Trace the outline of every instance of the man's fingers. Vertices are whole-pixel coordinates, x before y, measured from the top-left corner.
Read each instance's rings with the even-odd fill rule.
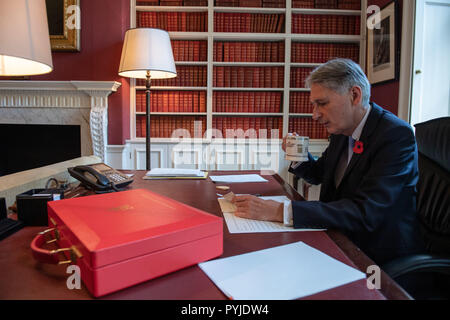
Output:
[[[233,203],[249,201],[253,199],[251,198],[256,198],[255,196],[249,195],[241,195],[239,196],[234,196],[234,197],[232,201]]]

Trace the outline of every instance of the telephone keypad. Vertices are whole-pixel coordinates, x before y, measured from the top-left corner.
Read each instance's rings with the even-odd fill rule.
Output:
[[[104,172],[105,175],[111,180],[115,183],[118,183],[123,181],[128,180],[128,178],[121,175],[113,171],[108,171],[110,172]]]

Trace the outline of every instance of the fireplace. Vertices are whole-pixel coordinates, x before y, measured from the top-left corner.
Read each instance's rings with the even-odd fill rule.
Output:
[[[81,146],[80,125],[48,125],[26,124],[0,124],[0,148],[2,156],[0,158],[0,176],[22,171],[76,158],[81,156]]]
[[[77,155],[85,156],[96,155],[106,163],[107,125],[108,96],[119,88],[121,84],[114,81],[0,81],[0,124],[45,125],[78,126],[79,130],[80,150],[77,150]],[[20,134],[17,143],[27,144],[28,139]],[[0,136],[3,140],[11,134]],[[0,154],[4,153],[4,149],[0,149]],[[66,149],[64,153],[70,153]]]

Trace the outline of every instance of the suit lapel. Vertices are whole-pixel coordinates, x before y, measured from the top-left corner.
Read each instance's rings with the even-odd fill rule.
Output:
[[[359,140],[363,145],[363,149],[366,149],[370,147],[370,137],[375,130],[382,115],[383,109],[374,103],[371,103],[371,110],[368,117],[363,129]],[[361,158],[362,153],[358,154],[359,153],[353,153],[351,160],[347,167],[341,182],[340,186],[344,185],[342,182],[346,177],[352,170]]]

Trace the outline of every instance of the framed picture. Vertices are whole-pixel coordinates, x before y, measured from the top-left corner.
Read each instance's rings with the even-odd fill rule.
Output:
[[[80,0],[46,0],[47,14],[49,28],[51,47],[52,51],[80,51],[80,19],[81,21],[80,13]]]
[[[396,1],[393,1],[382,9],[381,8],[379,23],[373,26],[374,17],[372,16],[368,18],[367,47],[367,72],[368,78],[371,84],[382,83],[388,81],[397,80],[398,76],[398,66],[399,64],[397,51],[398,41],[397,36],[398,30],[396,13],[398,12]]]

